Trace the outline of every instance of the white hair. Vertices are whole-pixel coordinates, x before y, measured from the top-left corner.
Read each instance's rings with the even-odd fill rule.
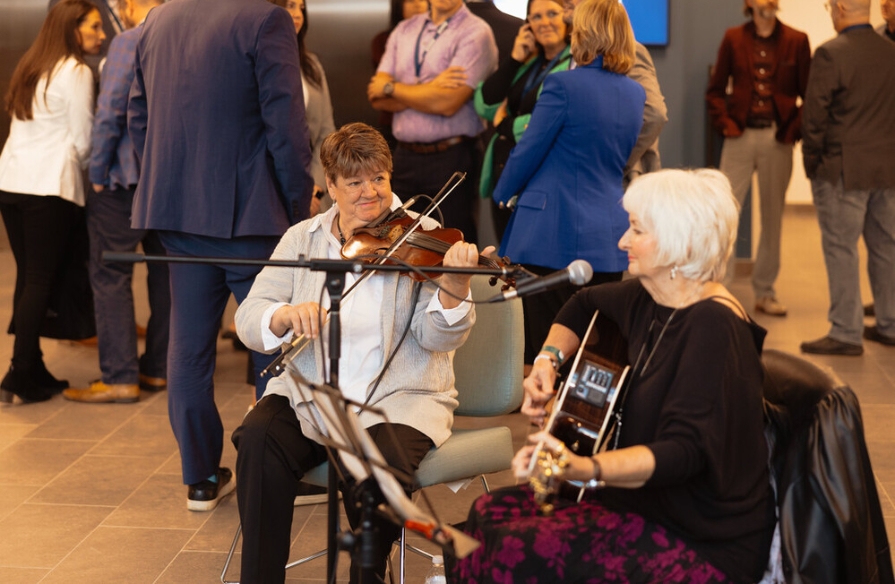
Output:
[[[626,210],[637,215],[645,230],[655,236],[657,251],[656,264],[663,267],[675,266],[681,276],[699,281],[722,281],[735,242],[739,217],[739,209],[728,179],[720,171],[709,169],[683,170],[667,169],[642,175],[633,181],[624,195],[623,204]]]

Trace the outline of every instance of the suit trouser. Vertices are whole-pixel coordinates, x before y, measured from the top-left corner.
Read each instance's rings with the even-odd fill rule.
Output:
[[[730,180],[734,194],[741,208],[751,185],[753,173],[757,172],[758,176],[761,228],[752,279],[753,290],[757,299],[768,296],[775,296],[774,285],[780,269],[780,249],[782,222],[786,191],[790,180],[793,163],[793,145],[783,144],[775,139],[776,125],[763,129],[746,128],[742,136],[735,138],[725,138],[721,154],[720,169]],[[734,276],[735,256],[731,254],[725,282],[729,284]]]
[[[256,266],[246,266],[170,263],[169,270],[171,289],[171,321],[167,364],[169,417],[180,451],[184,484],[193,484],[209,478],[219,467],[223,446],[223,426],[215,404],[213,375],[215,371],[217,337],[222,316],[231,293],[239,304],[246,297],[260,268]],[[216,257],[248,259],[268,259],[280,239],[276,236],[260,236],[224,239],[160,230],[159,236],[168,254],[173,256]],[[261,379],[259,374],[276,356],[252,352],[257,391],[268,379]]]
[[[417,153],[398,145],[394,154],[394,168],[391,185],[395,193],[404,201],[415,195],[422,194],[434,197],[455,171],[467,173],[466,179],[443,201],[439,208],[444,218],[443,227],[460,229],[463,233],[465,241],[474,243],[478,240],[474,216],[474,211],[477,200],[478,173],[481,162],[478,153],[478,142],[474,139],[468,139],[441,152],[427,153]],[[422,211],[428,204],[428,200],[414,205],[413,210]],[[432,214],[432,219],[439,219],[438,210]]]
[[[305,436],[288,399],[279,395],[270,395],[261,399],[246,416],[242,424],[233,434],[232,440],[237,449],[236,479],[238,484],[237,497],[243,533],[243,541],[240,580],[243,584],[280,583],[284,581],[291,541],[291,530],[295,494],[299,483],[304,474],[327,459],[324,447]],[[392,425],[399,444],[394,443],[384,423],[367,429],[388,464],[411,476],[432,447],[431,439],[409,426]],[[394,541],[400,534],[400,527],[377,515],[373,523],[378,532],[376,536],[375,571],[384,574],[386,558]],[[350,484],[340,484],[348,520],[352,528],[360,526],[360,514],[355,505],[361,491]],[[357,564],[353,562],[351,580],[358,581]],[[409,486],[405,484],[405,492],[410,492]]]
[[[40,332],[46,316],[52,288],[57,282],[57,271],[62,262],[82,211],[76,204],[56,196],[44,196],[11,193],[0,191],[0,208],[16,264],[16,282],[13,303],[13,323],[15,331],[12,361],[14,367],[26,371],[32,371],[42,363],[42,353],[40,349]]]
[[[135,188],[88,192],[86,209],[90,248],[89,271],[94,300],[100,368],[103,382],[110,384],[137,384],[139,374],[165,379],[167,375],[167,353],[170,325],[170,289],[167,264],[155,262],[147,263],[147,282],[150,316],[147,325],[145,351],[138,359],[137,337],[134,322],[134,301],[132,283],[134,268],[133,263],[115,262],[104,262],[101,255],[104,251],[133,252],[140,243],[144,252],[151,255],[164,255],[165,251],[156,232],[130,228],[130,217]]]
[[[841,179],[835,185],[824,180],[813,179],[811,185],[820,227],[831,302],[828,317],[831,324],[829,336],[840,341],[858,345],[862,344],[863,312],[860,290],[858,239],[863,235],[868,254],[868,272],[872,291],[878,332],[895,338],[895,188],[866,190],[845,190]]]

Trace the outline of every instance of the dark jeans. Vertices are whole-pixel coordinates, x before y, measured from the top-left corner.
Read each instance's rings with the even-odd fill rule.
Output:
[[[214,399],[214,376],[218,333],[222,316],[231,293],[239,304],[245,299],[260,268],[252,266],[173,263],[168,265],[171,285],[171,320],[167,367],[169,418],[180,449],[184,484],[193,484],[204,480],[218,470],[223,448],[223,426]],[[159,236],[168,254],[174,256],[269,259],[280,237],[263,236],[222,239],[161,230]],[[256,391],[262,391],[268,380],[258,375],[276,356],[252,352],[255,369]]]
[[[40,330],[46,316],[50,296],[53,286],[57,284],[57,273],[62,259],[66,256],[68,244],[82,211],[73,203],[56,196],[42,196],[11,193],[0,191],[0,208],[16,264],[17,273],[13,305],[13,323],[15,334],[12,362],[15,368],[25,371],[30,371],[43,361],[40,346]]]
[[[477,200],[480,160],[478,142],[474,139],[470,139],[449,148],[443,152],[424,154],[414,152],[398,145],[393,156],[394,169],[391,181],[392,190],[404,201],[415,195],[422,194],[434,197],[455,171],[467,172],[467,177],[443,202],[438,208],[444,217],[443,227],[460,229],[463,233],[465,241],[475,243],[477,239],[474,211]],[[429,201],[414,205],[414,211],[421,211],[427,206]],[[430,216],[434,219],[438,219],[438,210]]]
[[[305,473],[326,460],[325,448],[304,435],[288,399],[278,395],[269,395],[260,400],[233,434],[233,442],[237,449],[236,475],[238,504],[243,533],[243,542],[240,581],[244,584],[283,582],[290,549],[294,499],[298,484]],[[388,464],[411,476],[433,445],[430,439],[410,426],[392,425],[398,441],[396,445],[384,423],[369,427],[369,432]],[[376,572],[384,575],[386,559],[392,544],[400,536],[400,527],[377,515],[374,524],[376,531]],[[361,492],[353,483],[340,485],[349,522],[353,529],[360,525],[360,513],[355,504]],[[352,563],[351,582],[358,582],[357,565]]]
[[[99,193],[89,192],[87,202],[87,222],[90,240],[90,279],[94,297],[100,366],[102,373],[102,381],[109,384],[137,384],[139,373],[156,378],[166,378],[166,365],[170,323],[170,292],[167,263],[147,262],[147,281],[150,316],[147,327],[145,353],[138,359],[137,339],[134,323],[134,302],[132,284],[134,267],[132,263],[116,262],[103,262],[102,255],[103,251],[133,252],[140,243],[145,254],[164,255],[165,251],[156,232],[130,228],[130,218],[135,189],[115,189]]]

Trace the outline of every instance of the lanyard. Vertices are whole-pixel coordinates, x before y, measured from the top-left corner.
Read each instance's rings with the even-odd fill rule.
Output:
[[[450,17],[438,26],[434,36],[424,49],[421,56],[420,51],[421,40],[429,21],[426,19],[416,41],[415,52],[415,71],[417,80],[419,81],[423,64],[430,49],[438,39],[442,33],[446,30],[450,21]]]
[[[566,51],[561,51],[540,70],[538,64],[543,62],[544,57],[539,55],[536,62],[533,64],[523,89],[523,96],[528,94],[531,89],[535,87],[540,87],[547,75],[561,62],[570,58],[570,54],[566,54],[564,58],[561,58]]]

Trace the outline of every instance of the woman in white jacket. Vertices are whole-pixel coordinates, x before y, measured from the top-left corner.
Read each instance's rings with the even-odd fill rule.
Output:
[[[85,199],[82,171],[88,160],[93,113],[94,77],[83,56],[98,54],[105,38],[99,11],[88,0],[63,0],[50,10],[36,40],[16,66],[5,101],[6,110],[12,118],[9,136],[0,156],[0,208],[17,266],[17,277],[13,316],[15,339],[11,366],[0,384],[0,401],[11,401],[15,394],[24,402],[44,401],[67,384],[58,380],[47,371],[40,351],[39,334],[59,263]]]

